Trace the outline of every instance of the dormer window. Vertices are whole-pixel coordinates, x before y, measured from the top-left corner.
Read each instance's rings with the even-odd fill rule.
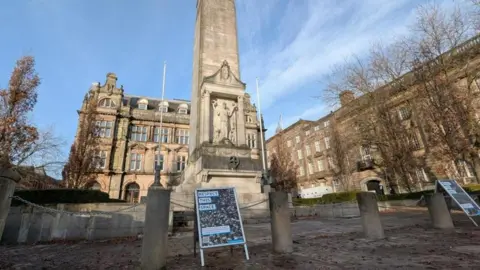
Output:
[[[187,114],[188,110],[188,105],[184,103],[185,104],[181,104],[178,108],[178,114]]]
[[[159,107],[159,111],[165,113],[169,112],[168,111],[169,105],[168,101],[162,101],[161,103],[160,101]]]
[[[99,106],[101,107],[108,108],[112,108],[116,107],[116,103],[111,99],[109,98],[105,98],[103,99],[99,102]]]
[[[138,109],[143,110],[147,110],[148,108],[148,100],[144,99],[140,99],[137,104],[138,104]]]

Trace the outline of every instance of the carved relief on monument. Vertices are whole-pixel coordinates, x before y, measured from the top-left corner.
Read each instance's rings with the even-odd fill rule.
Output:
[[[237,103],[233,101],[224,99],[217,98],[212,100],[213,122],[213,143],[219,143],[226,139],[235,145],[236,139],[237,113]]]

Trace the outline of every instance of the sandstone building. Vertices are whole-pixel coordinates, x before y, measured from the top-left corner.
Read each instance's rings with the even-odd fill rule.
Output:
[[[117,87],[117,76],[113,73],[107,73],[105,84],[94,83],[89,91],[98,104],[97,111],[97,127],[100,138],[99,167],[94,181],[88,184],[89,188],[101,190],[110,194],[110,197],[135,202],[139,201],[141,197],[146,196],[148,187],[154,182],[155,166],[156,161],[162,166],[161,183],[165,186],[178,184],[180,177],[187,166],[189,153],[188,148],[190,140],[190,117],[191,111],[190,102],[186,100],[164,100],[162,103],[160,99],[125,94],[123,86]],[[245,102],[248,106],[248,110],[244,118],[246,124],[251,130],[245,139],[246,145],[255,153],[259,154],[258,131],[255,106],[250,105],[250,96],[245,92]],[[160,111],[163,111],[163,121],[162,127],[160,131]],[[161,148],[159,151],[159,140],[161,140]]]
[[[365,145],[357,141],[354,137],[358,138],[358,134],[345,139],[345,134],[359,132],[356,124],[370,108],[364,96],[356,98],[352,91],[343,91],[339,96],[340,108],[315,121],[301,119],[288,127],[284,129],[279,125],[275,135],[267,140],[267,154],[270,158],[278,144],[277,140],[282,141],[297,166],[298,184],[298,193],[303,197],[318,197],[327,193],[345,190],[340,181],[339,175],[335,173],[335,163],[333,151],[333,144],[335,134],[342,134],[340,144],[345,144],[349,152],[345,158],[351,169],[348,175],[350,185],[349,189],[364,190],[374,190],[378,193],[388,194],[392,188],[397,192],[405,191],[401,184],[388,180],[391,172],[386,168],[378,165],[379,154],[375,145]],[[393,113],[398,114],[401,124],[408,126],[411,133],[409,143],[413,145],[413,155],[419,165],[415,172],[410,175],[412,181],[415,185],[414,190],[420,190],[432,187],[434,180],[444,178],[457,179],[460,183],[465,184],[475,181],[475,174],[474,165],[461,159],[440,163],[434,155],[435,147],[428,147],[425,142],[429,134],[423,122],[422,116],[409,105],[411,100],[415,99],[417,86],[411,71],[399,79],[400,83],[409,82],[410,87],[403,91],[393,92],[393,83],[379,88],[375,92],[390,91],[388,105]],[[480,35],[444,54],[455,56],[472,52],[474,56],[470,58],[468,68],[473,75],[480,71],[479,43]],[[473,91],[468,98],[475,101],[471,104],[476,104],[473,109],[478,121],[480,113],[479,90],[480,81],[476,79],[470,84]],[[468,66],[460,60],[458,66],[449,73],[457,85],[467,85],[467,77],[460,67]]]

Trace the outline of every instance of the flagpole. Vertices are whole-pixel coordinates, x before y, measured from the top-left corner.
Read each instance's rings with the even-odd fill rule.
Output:
[[[165,89],[166,73],[167,63],[168,62],[164,61],[163,76],[162,88],[161,97],[161,102],[159,107],[160,111],[160,123],[158,137],[159,142],[158,143],[158,157],[156,167],[156,173],[153,185],[155,186],[159,186],[161,185],[160,181],[161,175],[160,161],[161,153],[162,138],[163,132],[162,133],[163,123],[163,108]]]
[[[264,143],[263,124],[261,113],[261,108],[259,91],[259,87],[258,78],[256,78],[256,90],[257,94],[258,112],[258,120],[260,123],[260,129],[261,141],[262,159],[263,171],[266,172],[265,155]]]

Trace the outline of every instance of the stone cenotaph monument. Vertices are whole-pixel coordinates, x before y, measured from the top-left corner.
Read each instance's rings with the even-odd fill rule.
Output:
[[[249,95],[245,92],[246,86],[240,79],[235,0],[197,0],[197,7],[193,62],[193,75],[191,105],[189,158],[187,167],[179,185],[175,191],[181,193],[193,193],[194,188],[235,187],[240,204],[246,204],[260,201],[266,198],[261,189],[262,162],[261,145],[259,130],[260,124],[256,117],[257,110],[251,103]]]

